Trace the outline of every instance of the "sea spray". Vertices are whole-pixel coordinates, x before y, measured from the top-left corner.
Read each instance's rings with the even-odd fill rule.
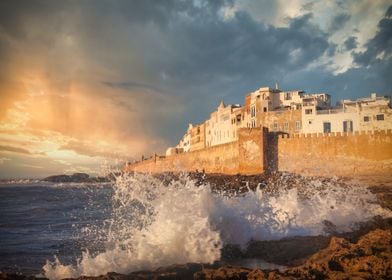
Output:
[[[194,182],[190,180],[184,175],[178,180],[173,182],[168,186],[164,186],[161,181],[151,176],[139,174],[133,175],[126,174],[118,177],[114,185],[113,204],[113,214],[104,230],[107,235],[106,250],[96,255],[85,252],[75,267],[65,266],[56,261],[53,263],[49,262],[43,267],[46,277],[53,279],[57,279],[79,275],[98,275],[113,271],[124,273],[136,270],[152,268],[176,263],[193,262],[212,262],[220,258],[221,244],[219,233],[210,223],[209,214],[214,203],[209,186],[195,187]]]
[[[61,264],[57,259],[53,263],[49,262],[43,267],[46,277],[54,279],[84,275],[96,276],[112,271],[123,273],[144,269],[151,269],[172,264],[191,262],[212,262],[219,259],[222,246],[226,244],[237,244],[243,247],[251,240],[269,240],[298,235],[314,235],[325,234],[325,220],[338,231],[349,231],[359,222],[366,221],[377,215],[391,216],[391,212],[380,207],[376,202],[376,197],[367,189],[356,186],[342,186],[333,180],[309,179],[304,186],[289,186],[287,182],[293,179],[285,174],[275,182],[269,182],[269,190],[273,187],[273,192],[259,188],[255,191],[250,191],[239,196],[226,196],[225,193],[217,194],[212,192],[208,184],[199,186],[184,173],[166,186],[163,181],[153,176],[140,174],[124,174],[116,178],[112,200],[112,214],[101,230],[83,230],[88,233],[106,237],[103,251],[90,253],[86,250],[75,266]]]

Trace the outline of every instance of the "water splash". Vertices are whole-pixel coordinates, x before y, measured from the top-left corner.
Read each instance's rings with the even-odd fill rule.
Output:
[[[208,184],[196,187],[196,182],[183,175],[165,187],[162,180],[148,175],[138,174],[125,174],[116,178],[112,204],[112,216],[105,222],[106,226],[100,229],[83,231],[86,233],[105,236],[104,250],[93,254],[85,251],[76,266],[64,265],[56,258],[54,262],[49,262],[42,268],[49,279],[58,279],[83,275],[97,276],[112,271],[123,273],[145,269],[151,269],[176,263],[197,262],[212,262],[220,259],[221,248],[225,244],[237,244],[244,246],[251,240],[268,240],[299,235],[314,235],[323,234],[326,220],[333,224],[337,231],[349,231],[359,222],[368,220],[377,215],[391,216],[391,212],[380,207],[376,202],[376,197],[365,188],[348,186],[343,187],[333,181],[325,182],[316,179],[307,182],[306,187],[295,187],[287,188],[287,180],[280,178],[273,193],[261,189],[239,196],[229,197],[222,194],[213,194]]]

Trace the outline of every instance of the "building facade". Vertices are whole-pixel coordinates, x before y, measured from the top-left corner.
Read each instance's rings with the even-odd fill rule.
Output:
[[[368,131],[391,129],[392,127],[392,111],[390,107],[390,99],[387,97],[379,97],[373,92],[370,97],[357,99],[358,100],[344,100],[340,101],[338,106],[331,108],[326,107],[322,108],[318,108],[311,102],[306,103],[302,109],[302,119],[303,125],[301,133],[326,133],[341,132]]]
[[[323,133],[368,131],[392,129],[392,112],[390,98],[377,96],[374,92],[369,97],[352,100],[341,100],[336,107],[331,106],[331,96],[325,93],[306,94],[304,90],[281,91],[277,86],[275,88],[263,87],[246,95],[244,99],[244,106],[238,105],[225,105],[222,100],[217,108],[204,123],[196,125],[190,124],[185,134],[176,147],[168,148],[167,155],[200,150],[205,148],[233,142],[238,140],[238,129],[243,128],[259,128],[266,127],[271,132],[289,134]]]

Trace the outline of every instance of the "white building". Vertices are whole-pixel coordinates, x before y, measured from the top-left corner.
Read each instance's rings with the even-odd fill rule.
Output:
[[[222,100],[216,111],[215,111],[210,114],[210,118],[205,121],[205,127],[206,147],[208,147],[231,142],[238,140],[237,129],[241,127],[245,126],[243,108],[240,104],[234,105],[225,105]]]
[[[370,98],[363,98],[352,101],[353,100],[342,100],[339,107],[324,109],[318,109],[314,102],[304,99],[304,103],[302,109],[302,133],[319,133],[342,132],[364,131],[369,130],[392,129],[392,110],[390,107],[390,99],[386,97],[378,97],[373,92]]]
[[[191,131],[194,125],[190,124],[189,123],[187,131],[182,138],[178,144],[175,148],[180,149],[177,151],[187,152],[190,150],[191,140]]]

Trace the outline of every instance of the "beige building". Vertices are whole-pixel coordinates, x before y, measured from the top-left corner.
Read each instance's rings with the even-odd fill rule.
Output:
[[[205,129],[205,123],[202,123],[191,127],[190,132],[190,146],[189,151],[193,151],[203,149],[206,147],[205,142],[206,144]]]

